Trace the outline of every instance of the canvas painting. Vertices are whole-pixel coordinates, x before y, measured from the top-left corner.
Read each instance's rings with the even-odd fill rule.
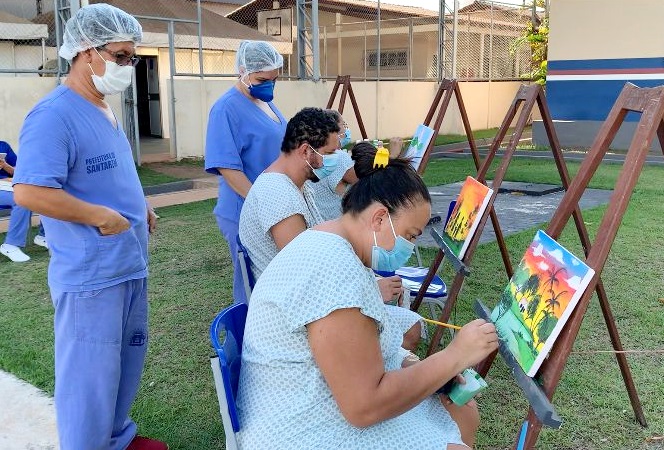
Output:
[[[542,364],[571,313],[588,286],[594,274],[594,270],[568,251],[540,229],[530,245],[501,296],[499,303],[492,312],[491,317],[497,328],[501,341],[506,342],[510,350],[528,376],[533,377]]]
[[[417,128],[407,149],[404,156],[411,159],[411,164],[415,170],[418,170],[422,160],[422,158],[434,134],[434,130],[427,126],[420,124]]]
[[[447,245],[458,258],[462,259],[475,232],[476,232],[480,219],[484,213],[493,192],[493,190],[471,177],[467,177],[457,198],[456,203],[443,233],[443,239]]]

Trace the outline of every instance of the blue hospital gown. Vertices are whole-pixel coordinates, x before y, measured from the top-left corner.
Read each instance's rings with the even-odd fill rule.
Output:
[[[349,242],[337,235],[320,231],[308,230],[297,237],[277,255],[258,281],[251,299],[245,330],[238,398],[240,429],[238,436],[240,448],[253,450],[268,449],[392,449],[441,450],[448,443],[462,444],[458,427],[435,395],[430,397],[402,415],[365,428],[354,427],[344,419],[309,349],[306,325],[326,316],[337,309],[358,308],[365,315],[375,320],[379,333],[380,347],[386,371],[399,369],[406,353],[400,346],[402,339],[400,331],[384,308],[373,273],[357,257]]]

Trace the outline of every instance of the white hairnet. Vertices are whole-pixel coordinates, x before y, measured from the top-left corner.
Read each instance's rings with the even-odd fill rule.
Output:
[[[269,71],[283,67],[283,58],[272,45],[267,42],[261,41],[255,41],[245,40],[240,43],[236,56],[236,63],[235,68],[237,73],[241,75],[264,71]]]
[[[59,55],[70,62],[78,53],[94,47],[99,47],[111,42],[123,42],[128,41],[139,43],[142,37],[142,28],[138,21],[132,16],[120,9],[105,3],[99,3],[85,6],[79,9],[76,14],[67,21],[65,28],[62,45],[59,50]]]

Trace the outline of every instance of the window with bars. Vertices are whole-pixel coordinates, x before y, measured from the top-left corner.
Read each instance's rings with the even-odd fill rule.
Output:
[[[381,50],[380,55],[380,64],[381,70],[386,69],[403,69],[408,67],[408,50],[404,49],[391,49],[389,50]],[[367,68],[372,69],[376,69],[378,66],[378,52],[374,50],[367,52],[366,59]]]

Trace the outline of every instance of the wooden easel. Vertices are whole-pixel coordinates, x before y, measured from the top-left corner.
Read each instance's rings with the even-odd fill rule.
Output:
[[[336,97],[340,86],[342,86],[342,90],[339,101],[339,105],[336,110],[343,115],[344,108],[347,95],[350,95],[351,102],[358,125],[359,126],[362,139],[367,139],[368,137],[354,93],[351,84],[350,75],[340,75],[336,78],[334,86],[327,104],[326,109],[332,109]]]
[[[477,168],[479,168],[480,161],[478,152],[475,143],[465,107],[460,91],[459,85],[457,79],[443,79],[440,84],[438,89],[423,123],[425,125],[430,127],[434,130],[434,134],[423,154],[418,170],[418,174],[422,175],[430,158],[433,149],[435,145],[435,139],[439,135],[443,120],[453,95],[456,98],[466,135],[473,159]],[[432,127],[431,123],[437,110],[436,119]]]
[[[424,122],[429,127],[434,116],[438,110],[433,127],[434,135],[423,155],[421,162],[418,168],[418,173],[422,175],[430,158],[435,142],[435,138],[438,134],[453,95],[456,99],[464,128],[476,170],[480,169],[480,157],[474,140],[472,131],[457,79],[443,79],[441,82]],[[425,296],[426,291],[444,259],[445,251],[441,248],[437,253],[415,299],[411,305],[413,312],[418,310]],[[486,210],[490,216],[503,261],[509,278],[511,277],[512,271],[511,263],[497,216],[493,207],[493,200],[492,198]],[[452,259],[453,266],[458,277],[462,278],[468,275],[467,267],[472,256],[467,252],[462,261]],[[481,234],[486,218],[479,225],[477,236]],[[451,290],[447,297],[446,303],[450,303]],[[440,341],[441,337],[439,333],[436,339]],[[458,296],[458,290],[453,296]],[[452,255],[448,254],[448,259]]]
[[[539,85],[522,85],[516,95],[494,139],[486,157],[479,168],[477,161],[478,171],[476,178],[480,183],[486,183],[486,175],[504,139],[515,116],[521,110],[515,128],[505,149],[501,163],[494,175],[492,185],[493,193],[489,201],[486,212],[480,219],[477,230],[470,242],[462,261],[466,266],[471,261],[488,217],[491,216],[498,243],[508,279],[513,275],[513,270],[500,227],[493,205],[505,175],[533,108],[537,102],[541,109],[540,101],[544,98]],[[462,287],[466,275],[465,271],[456,271],[445,305],[438,320],[442,322],[448,321]],[[424,280],[416,298],[413,302],[412,309],[416,311],[425,293],[445,254],[445,250],[441,248],[438,252],[431,265],[427,276]],[[437,326],[428,348],[427,357],[437,350],[442,337],[443,327]],[[560,145],[551,145],[560,172],[562,169],[558,161],[564,162]],[[561,179],[565,178],[561,172]]]
[[[600,277],[629,201],[656,133],[664,154],[664,87],[648,88],[639,88],[627,82],[594,141],[576,176],[570,183],[562,158],[556,160],[563,179],[566,192],[546,231],[554,240],[559,237],[570,217],[573,216],[586,254],[586,264],[595,270],[595,275],[575,309],[538,374],[544,394],[551,400],[556,389],[594,290],[598,295],[602,311],[609,333],[636,418],[643,427],[647,425],[625,356],[618,332]],[[592,246],[580,214],[578,203],[629,111],[642,114],[605,214],[601,222]],[[527,415],[528,429],[524,448],[529,449],[536,443],[542,424],[536,417],[531,407]],[[553,146],[560,147],[541,91],[538,95],[538,102],[549,140]],[[485,364],[483,372],[489,368]]]

